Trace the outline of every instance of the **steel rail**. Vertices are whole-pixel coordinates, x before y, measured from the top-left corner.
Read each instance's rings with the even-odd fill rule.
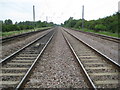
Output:
[[[89,32],[79,31],[81,30],[70,29],[72,30],[80,32],[86,34],[94,36],[99,37],[103,39],[104,39],[118,43],[120,43],[120,38],[109,36],[100,34]],[[69,29],[71,28],[66,28]]]
[[[9,60],[17,54],[22,51],[26,48],[30,46],[32,44],[36,42],[40,39],[44,37],[52,31],[47,32],[49,33],[43,35],[40,37],[39,37],[33,41],[23,47],[10,55],[9,56],[5,58],[0,61],[0,64],[4,64],[5,62]]]
[[[25,75],[17,86],[15,90],[17,90],[21,89],[24,85],[26,81],[33,69],[34,69],[35,65],[42,54],[48,45],[49,43],[52,39],[55,33],[55,31],[45,45],[37,57],[29,69]]]
[[[63,33],[62,31],[63,36],[65,39],[65,40],[70,48],[72,52],[77,60],[84,73],[86,77],[89,82],[89,85],[95,90],[97,90],[95,85],[94,84],[92,80],[85,69],[85,68],[82,63],[81,61],[74,50],[72,46],[66,37]]]
[[[85,42],[83,41],[79,38],[69,32],[64,29],[64,31],[65,31],[69,34],[74,37],[85,45],[87,46],[96,52],[100,55],[107,59],[107,60],[113,64],[118,68],[120,68],[120,64],[119,64],[110,58],[99,51]]]

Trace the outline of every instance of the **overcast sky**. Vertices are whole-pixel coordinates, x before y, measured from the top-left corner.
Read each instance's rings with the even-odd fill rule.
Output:
[[[62,23],[70,17],[73,17],[74,19],[78,19],[82,18],[82,5],[84,5],[85,9],[85,14],[84,18],[87,20],[97,19],[100,18],[111,15],[118,11],[118,1],[120,0],[0,0],[0,20],[10,19],[14,21],[14,22],[25,21],[32,21],[33,19],[33,5],[35,5],[35,7],[36,21],[40,20],[42,21],[46,21],[46,17],[47,17],[48,22],[52,22],[51,21],[58,24]]]

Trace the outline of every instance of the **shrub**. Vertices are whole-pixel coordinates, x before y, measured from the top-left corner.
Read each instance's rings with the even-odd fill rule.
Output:
[[[95,25],[95,31],[105,31],[106,30],[106,26],[105,26],[101,24],[97,24],[99,25]]]

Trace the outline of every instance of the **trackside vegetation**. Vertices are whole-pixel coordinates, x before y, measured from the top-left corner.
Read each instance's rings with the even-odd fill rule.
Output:
[[[2,32],[1,36],[2,34],[2,37],[6,37],[16,35],[28,32],[40,30],[52,28],[50,27],[41,27],[43,28],[38,28],[25,30],[13,31],[6,32]]]
[[[7,32],[14,31],[27,30],[36,28],[49,27],[53,26],[54,25],[53,22],[50,22],[50,23],[43,21],[45,22],[38,21],[34,22],[30,21],[20,22],[18,23],[17,21],[14,25],[12,21],[13,20],[8,19],[2,22],[2,32]]]
[[[97,33],[106,35],[116,37],[120,37],[120,29],[119,31],[120,27],[120,13],[118,12],[116,12],[116,13],[110,16],[104,17],[105,18],[100,18],[96,20],[89,20],[91,21],[84,20],[84,30],[82,31]],[[79,30],[82,30],[82,19],[78,19],[78,20],[72,18],[74,17],[70,17],[69,19],[64,22],[64,24],[60,24],[64,27],[71,28]]]
[[[38,21],[34,22],[30,21],[20,22],[18,23],[17,21],[14,25],[12,21],[13,20],[8,19],[4,21],[2,21],[2,32],[0,32],[1,33],[2,33],[1,35],[0,33],[0,38],[1,36],[2,35],[4,37],[6,37],[19,34],[32,31],[44,29],[47,29],[53,26],[54,26],[53,22],[50,22],[50,23],[43,21],[45,22]]]

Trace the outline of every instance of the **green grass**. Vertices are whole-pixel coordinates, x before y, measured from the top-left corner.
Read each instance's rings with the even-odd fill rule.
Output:
[[[7,37],[20,34],[28,32],[40,30],[45,29],[51,28],[49,27],[44,27],[42,28],[37,28],[34,30],[35,29],[24,30],[16,31],[4,32],[0,32],[0,38],[2,36],[3,37]]]
[[[97,33],[98,34],[110,36],[119,38],[118,37],[120,38],[120,35],[119,37],[118,33],[114,33],[102,31],[96,32],[94,30],[86,29],[77,29],[73,28],[76,30],[79,30],[87,32]]]

